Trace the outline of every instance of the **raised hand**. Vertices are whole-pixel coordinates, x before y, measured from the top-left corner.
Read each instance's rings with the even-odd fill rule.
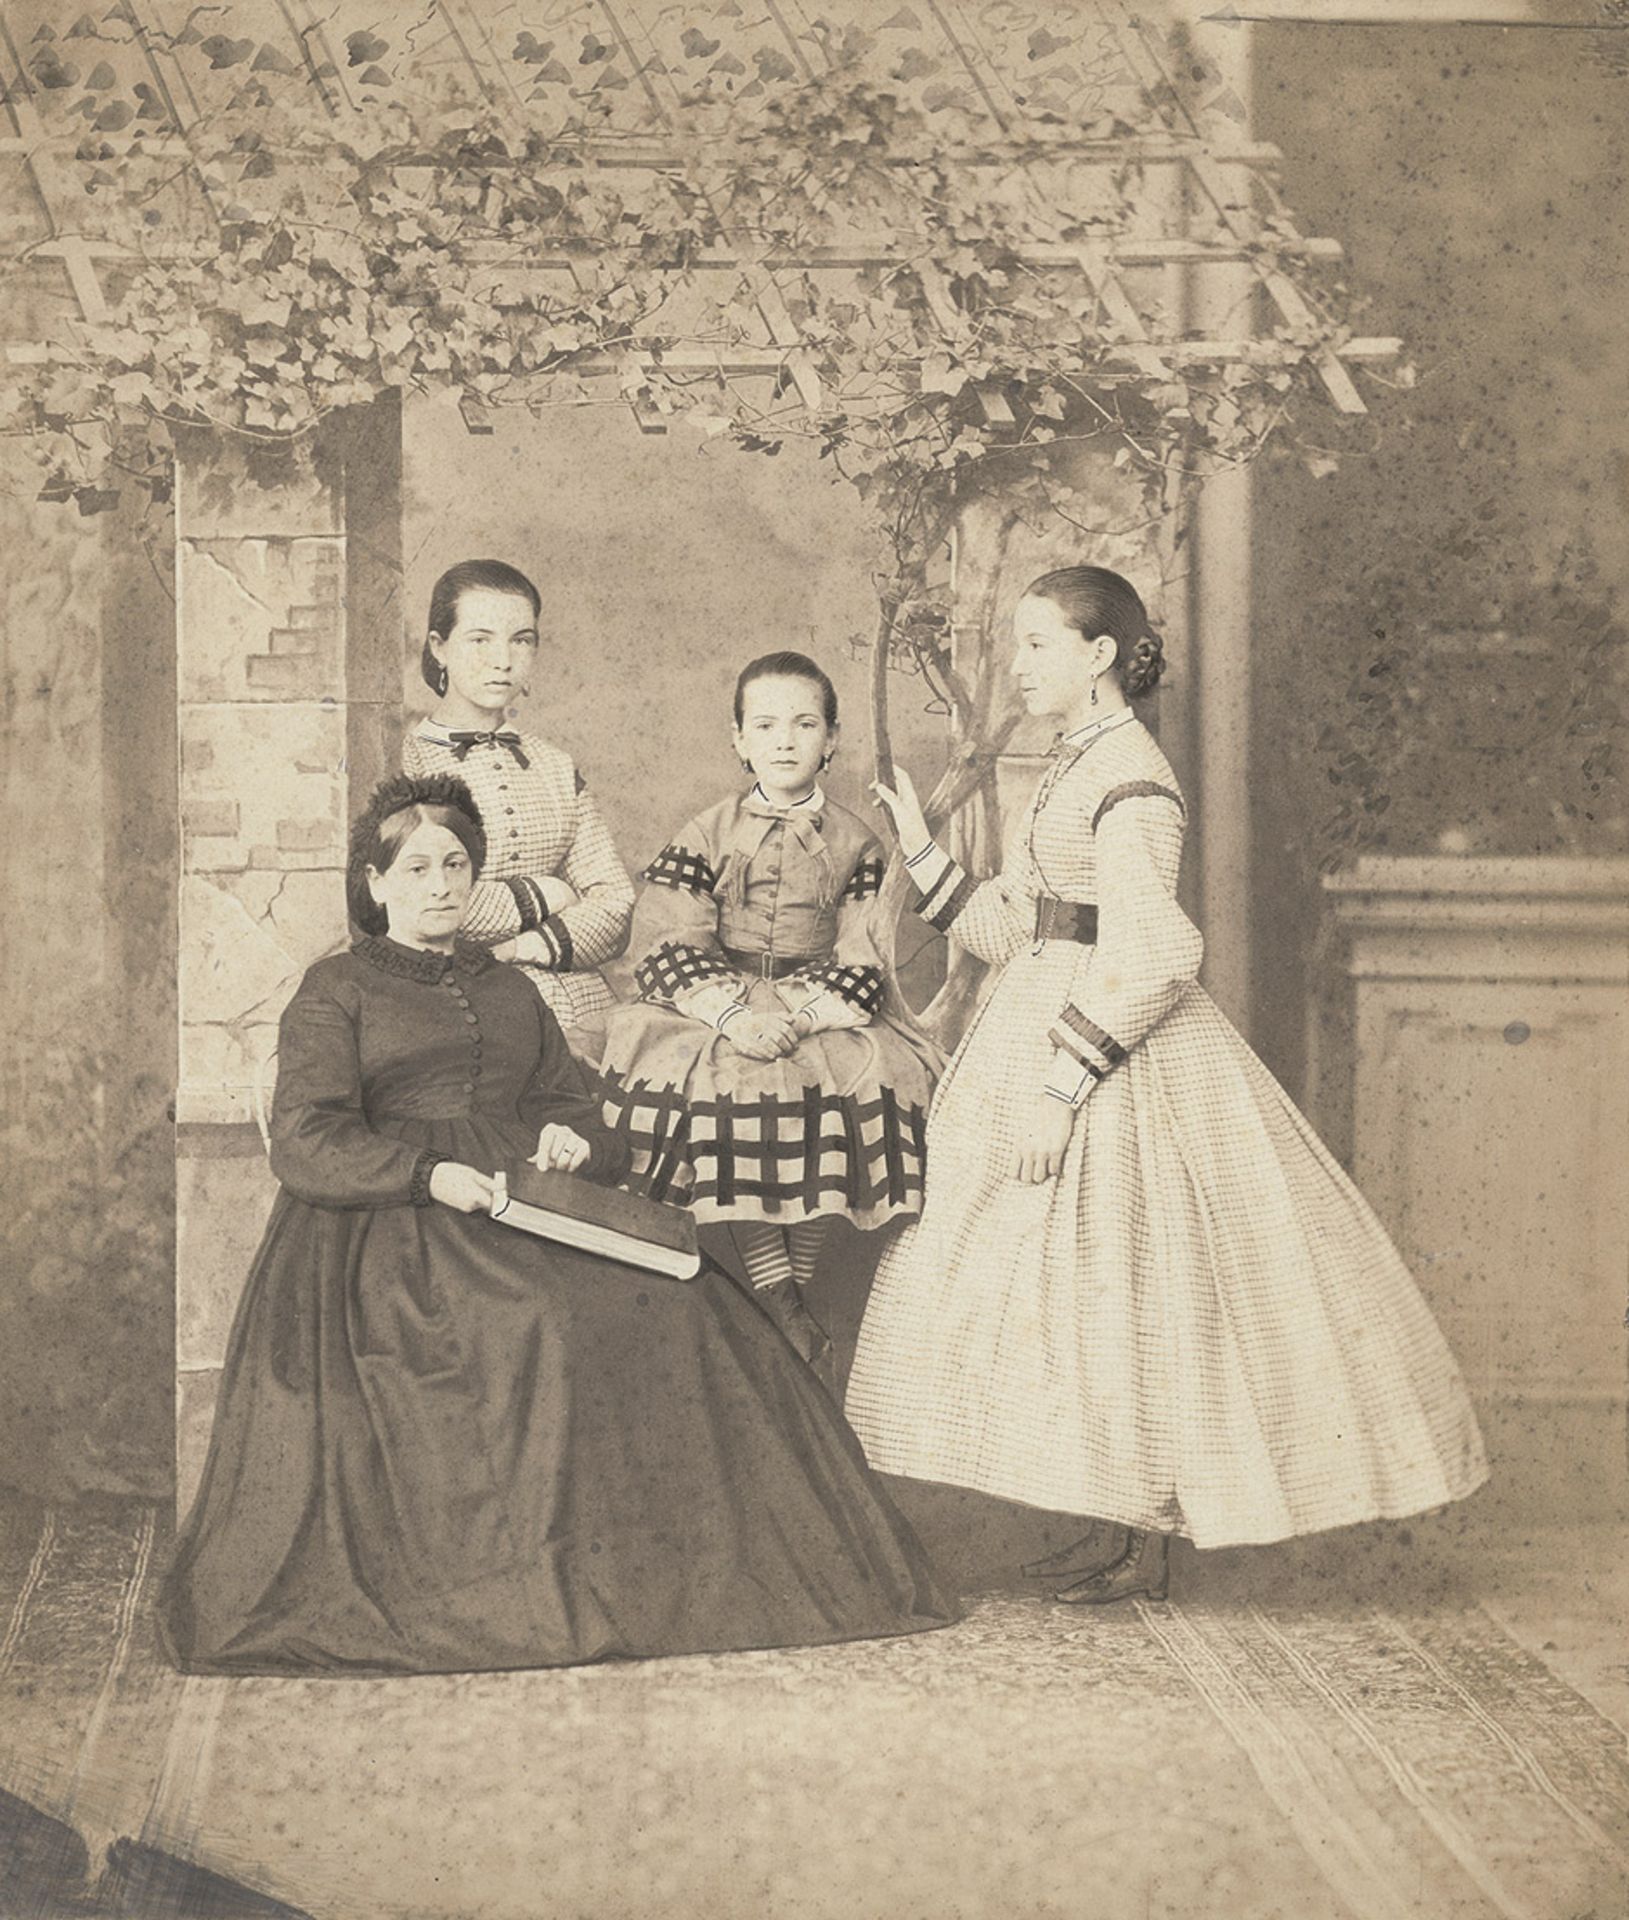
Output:
[[[873,782],[870,789],[891,816],[901,849],[907,857],[913,856],[928,844],[932,837],[913,783],[904,768],[895,768],[895,786],[890,787],[880,782]]]

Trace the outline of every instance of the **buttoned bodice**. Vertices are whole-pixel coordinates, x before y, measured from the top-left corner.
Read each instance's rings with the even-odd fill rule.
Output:
[[[388,1127],[393,1120],[457,1118],[479,1112],[495,1119],[514,1116],[539,1060],[540,1031],[535,998],[519,972],[496,965],[482,949],[460,946],[454,956],[422,952],[382,938],[362,943],[354,958],[359,1066],[364,1111],[372,1124]]]

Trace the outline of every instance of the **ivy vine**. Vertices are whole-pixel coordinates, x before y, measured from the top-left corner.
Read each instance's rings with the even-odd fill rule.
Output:
[[[1147,523],[1178,526],[1191,485],[1295,436],[1301,401],[1317,399],[1318,363],[1350,335],[1341,288],[1320,285],[1296,238],[1268,217],[1250,251],[1259,269],[1292,281],[1310,319],[1274,327],[1254,353],[1206,353],[1166,314],[1151,347],[1101,286],[1101,263],[1147,228],[1151,193],[1138,140],[1166,130],[1157,100],[1082,121],[1053,108],[1000,135],[947,100],[933,110],[863,73],[852,38],[828,29],[825,70],[808,76],[734,62],[744,81],[767,83],[749,105],[707,33],[683,44],[705,70],[648,166],[603,166],[613,48],[566,50],[519,33],[508,56],[534,91],[598,75],[575,114],[548,132],[517,125],[489,103],[400,98],[386,32],[351,35],[344,59],[364,104],[336,120],[328,94],[343,76],[254,40],[188,26],[178,38],[232,84],[184,128],[151,84],[96,63],[98,38],[127,45],[135,25],[117,8],[35,48],[33,83],[84,115],[78,180],[101,240],[111,307],[32,358],[12,356],[0,385],[2,424],[36,462],[40,494],[97,513],[131,487],[167,499],[176,438],[206,428],[265,468],[310,445],[325,419],[389,390],[454,392],[473,422],[492,409],[617,400],[652,425],[681,420],[760,458],[806,441],[855,489],[879,538],[873,715],[879,768],[889,771],[887,668],[904,662],[925,675],[950,712],[952,763],[930,809],[941,817],[986,787],[1003,725],[984,631],[967,657],[952,658],[948,593],[933,564],[970,499],[998,500],[1009,519],[1098,533],[1094,492],[1077,455],[1092,448],[1136,485]]]

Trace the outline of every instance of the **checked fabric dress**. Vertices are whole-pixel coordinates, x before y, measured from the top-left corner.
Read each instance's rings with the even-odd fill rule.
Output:
[[[1481,1438],[1458,1370],[1414,1282],[1372,1211],[1280,1087],[1196,983],[1202,940],[1174,900],[1185,809],[1167,761],[1146,728],[1125,714],[1061,742],[998,877],[977,885],[936,848],[910,862],[925,916],[993,967],[982,1004],[941,1080],[930,1115],[926,1209],[883,1253],[848,1388],[846,1412],[873,1465],[887,1473],[966,1486],[1046,1509],[1187,1535],[1203,1548],[1257,1542],[1431,1508],[1469,1494],[1486,1475]],[[1059,1179],[1020,1185],[1009,1168],[1047,1092],[1079,1108]],[[1061,917],[1072,937],[1035,937]]]
[[[626,949],[634,891],[598,808],[568,754],[533,734],[502,733],[466,740],[427,718],[406,736],[402,765],[408,774],[455,773],[469,785],[486,827],[489,854],[462,926],[463,935],[490,947],[529,932],[538,935],[534,957],[518,961],[562,1026],[575,1052],[592,1056],[599,1046],[596,1028],[614,998],[599,969]],[[548,912],[538,883],[547,878],[563,879],[579,897],[556,913]]]
[[[610,1015],[603,1064],[607,1119],[629,1142],[634,1190],[690,1205],[699,1220],[738,1220],[787,1225],[839,1215],[866,1229],[915,1214],[922,1203],[924,1123],[938,1061],[891,1021],[869,917],[883,874],[880,848],[863,822],[816,791],[794,807],[776,808],[757,790],[726,799],[686,824],[645,872],[631,937],[641,998]],[[789,1055],[766,1063],[749,1059],[729,1043],[729,1020],[750,1008],[809,1013],[816,1029]]]

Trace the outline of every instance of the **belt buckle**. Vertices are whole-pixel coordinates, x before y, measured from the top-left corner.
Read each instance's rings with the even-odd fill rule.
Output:
[[[760,956],[759,968],[760,978],[765,981],[772,982],[775,977],[775,957],[772,950],[765,950]]]
[[[1060,901],[1054,897],[1042,895],[1037,900],[1036,939],[1044,941],[1054,937],[1054,930]]]

